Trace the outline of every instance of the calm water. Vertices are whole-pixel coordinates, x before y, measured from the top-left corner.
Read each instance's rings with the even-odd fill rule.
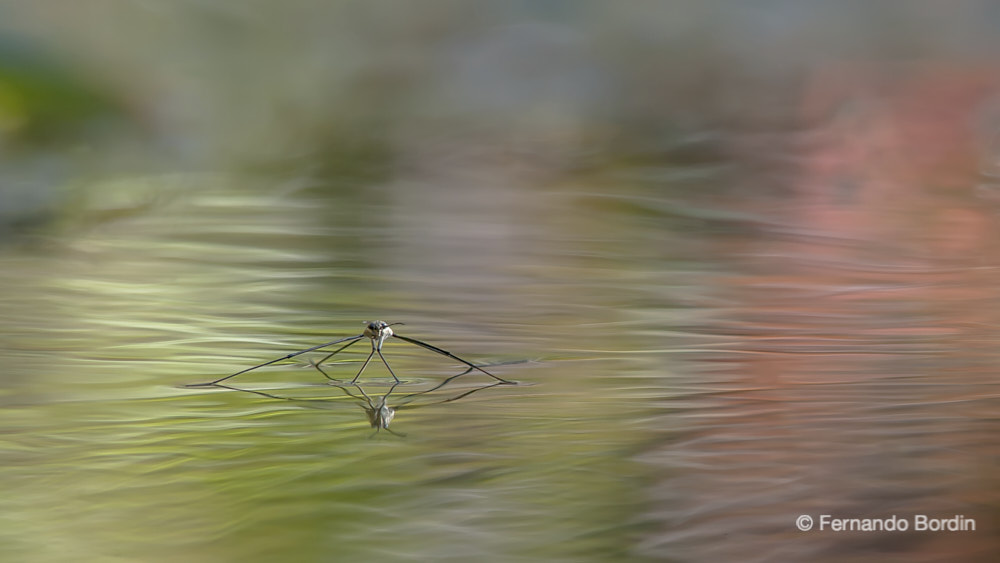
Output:
[[[607,166],[575,182],[556,181],[504,163],[473,160],[354,190],[222,174],[130,178],[88,187],[87,197],[40,232],[10,240],[0,251],[0,457],[0,559],[12,561],[545,561],[892,561],[987,560],[1000,549],[998,328],[997,218],[982,190],[945,192],[910,184],[905,198],[862,194],[828,202],[804,190],[742,197],[744,178],[723,166]],[[443,347],[523,385],[490,387],[491,379],[473,373],[432,389],[463,366],[397,340],[386,344],[386,356],[404,381],[386,400],[400,406],[388,432],[369,427],[363,395],[332,386],[302,358],[238,377],[233,384],[281,398],[231,390],[184,388],[326,340],[358,333],[368,318],[406,322],[398,331]],[[976,532],[843,533],[796,530],[795,519],[800,515],[866,518],[963,515],[977,522]],[[364,393],[377,402],[392,383],[382,365],[372,364],[362,381]],[[350,379],[367,353],[363,342],[327,371]]]

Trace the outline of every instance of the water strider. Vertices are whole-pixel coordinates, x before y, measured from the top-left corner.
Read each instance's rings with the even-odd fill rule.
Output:
[[[322,369],[321,364],[336,354],[346,349],[366,337],[371,340],[372,350],[359,371],[350,382],[354,384],[365,370],[374,355],[378,355],[396,382],[401,382],[391,368],[382,353],[382,346],[392,336],[434,352],[456,360],[470,367],[466,373],[474,369],[486,374],[504,384],[516,384],[516,382],[503,379],[478,366],[442,349],[419,340],[397,334],[389,327],[405,323],[387,323],[383,321],[369,321],[361,335],[343,338],[324,343],[277,358],[237,372],[210,382],[189,385],[189,387],[199,387],[216,385],[227,380],[250,371],[310,352],[338,344],[346,343],[312,365],[331,381],[336,381]]]

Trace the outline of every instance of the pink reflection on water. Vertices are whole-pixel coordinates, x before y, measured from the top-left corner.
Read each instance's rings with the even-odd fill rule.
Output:
[[[669,420],[680,438],[642,460],[666,468],[664,479],[654,489],[654,516],[666,525],[642,545],[641,552],[690,560],[839,560],[858,552],[899,561],[983,560],[1000,550],[993,519],[1000,504],[995,467],[1000,454],[996,414],[1000,401],[997,373],[1000,317],[997,208],[977,195],[976,187],[985,149],[979,125],[1000,85],[1000,75],[991,69],[921,66],[840,66],[815,73],[803,90],[801,122],[816,125],[807,142],[797,140],[781,195],[742,200],[738,205],[764,219],[755,234],[719,240],[716,248],[733,270],[718,280],[704,331],[731,338],[697,360],[718,367],[705,378],[704,390],[679,397]],[[959,514],[978,520],[977,533],[861,533],[799,532],[793,523],[798,514],[859,518],[926,515],[946,518]]]

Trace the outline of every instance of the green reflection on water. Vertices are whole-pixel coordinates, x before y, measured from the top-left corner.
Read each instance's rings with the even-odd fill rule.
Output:
[[[526,330],[507,321],[515,311],[523,320],[558,309],[495,294],[473,312],[458,305],[470,289],[463,279],[428,292],[427,279],[411,292],[405,268],[394,264],[378,226],[379,207],[351,206],[305,194],[294,197],[261,196],[219,178],[194,177],[184,192],[137,214],[89,223],[86,213],[40,246],[10,247],[0,256],[5,366],[0,479],[9,491],[0,499],[0,545],[4,558],[35,561],[83,560],[204,561],[328,560],[361,558],[615,560],[627,555],[628,538],[635,534],[638,468],[627,453],[643,436],[629,430],[632,417],[598,361],[548,362],[497,366],[502,375],[540,385],[491,388],[445,404],[401,410],[392,425],[404,436],[373,432],[358,401],[337,392],[303,361],[243,375],[239,384],[292,396],[291,401],[222,390],[182,389],[183,384],[210,379],[336,335],[356,333],[365,318],[405,319],[412,333],[482,363],[562,355],[551,342],[567,338]],[[454,362],[401,343],[386,345],[387,354],[408,385],[431,385],[456,372]],[[386,374],[374,371],[363,380],[373,395],[387,392]],[[353,353],[330,369],[347,374],[355,371],[365,351]],[[487,376],[468,375],[457,381],[456,393],[492,382]],[[576,329],[571,346],[587,348],[587,331]]]

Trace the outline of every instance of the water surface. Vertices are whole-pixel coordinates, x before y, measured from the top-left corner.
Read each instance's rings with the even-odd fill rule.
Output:
[[[668,168],[611,168],[569,188],[494,168],[482,172],[508,188],[459,192],[454,177],[418,178],[346,192],[220,174],[133,178],[94,188],[92,199],[57,224],[6,244],[0,255],[3,355],[0,545],[5,560],[168,561],[488,560],[492,561],[751,560],[937,560],[945,554],[984,560],[996,546],[997,484],[996,267],[983,257],[995,244],[962,232],[967,224],[996,233],[995,215],[981,211],[974,198],[943,201],[923,192],[890,231],[874,236],[849,221],[820,221],[826,212],[887,215],[890,209],[816,207],[799,199],[692,198],[689,187],[728,180],[722,169],[701,168],[679,179]],[[230,390],[184,388],[327,340],[359,333],[364,319],[406,322],[399,330],[485,365],[522,385],[489,387],[490,378],[470,373],[398,410],[388,432],[371,429],[361,400],[331,385],[302,358],[245,374],[231,383],[281,398]],[[974,534],[836,534],[795,529],[797,515],[856,517],[965,515],[978,521]],[[404,382],[386,402],[432,387],[465,366],[399,341],[389,341],[385,353]],[[382,365],[372,364],[360,383],[376,403],[392,382]],[[367,353],[363,342],[327,369],[349,380]],[[921,208],[946,225],[929,233]]]

